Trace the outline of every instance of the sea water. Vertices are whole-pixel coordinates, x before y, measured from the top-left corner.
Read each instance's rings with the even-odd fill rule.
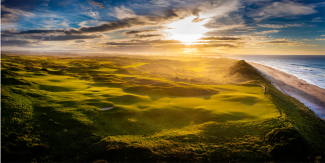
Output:
[[[315,85],[325,90],[325,55],[233,55],[226,57],[244,60],[249,62],[253,62],[265,65],[279,70],[295,76],[298,78],[303,80],[310,84]]]

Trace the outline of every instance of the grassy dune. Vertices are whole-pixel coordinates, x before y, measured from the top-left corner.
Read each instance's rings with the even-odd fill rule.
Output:
[[[325,142],[324,132],[325,124],[320,120],[307,108],[295,100],[280,93],[251,67],[247,62],[223,58],[215,59],[210,58],[160,57],[66,57],[2,55],[1,65],[2,143],[2,160],[15,162],[26,161],[63,161],[82,162],[111,161],[212,161],[321,161],[324,157],[324,148],[319,144]],[[266,86],[268,94],[264,95],[262,85]],[[109,110],[100,110],[106,107],[114,107]]]

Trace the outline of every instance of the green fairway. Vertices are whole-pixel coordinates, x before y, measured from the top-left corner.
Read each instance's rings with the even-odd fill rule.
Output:
[[[200,90],[187,90],[188,91],[203,91],[210,89],[218,90],[218,93],[211,95],[206,95],[203,93],[189,97],[184,97],[175,95],[173,96],[166,95],[165,90],[169,90],[169,87],[152,88],[161,91],[151,92],[146,94],[147,87],[140,88],[133,91],[124,91],[129,89],[108,86],[104,84],[96,84],[96,82],[84,80],[62,75],[58,76],[49,74],[40,76],[35,75],[31,72],[18,72],[23,76],[27,76],[20,78],[25,80],[30,81],[40,86],[40,91],[53,97],[79,101],[98,108],[117,105],[126,107],[135,111],[144,111],[150,109],[200,109],[205,110],[220,116],[222,121],[227,120],[231,121],[244,120],[256,120],[266,118],[271,118],[279,116],[279,112],[275,106],[269,98],[265,98],[263,92],[263,88],[258,86],[246,86],[224,85],[202,85]],[[100,68],[95,71],[102,72],[111,72],[110,69],[104,68]],[[93,86],[91,88],[87,88],[88,84]],[[182,89],[180,93],[186,90]],[[131,75],[123,75],[129,77]],[[103,105],[107,102],[107,106]],[[137,79],[134,75],[133,77]]]

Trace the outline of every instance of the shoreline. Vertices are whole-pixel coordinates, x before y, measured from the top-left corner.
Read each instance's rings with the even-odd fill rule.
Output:
[[[251,62],[247,62],[254,67],[268,80],[280,91],[285,94],[295,98],[298,100],[314,112],[315,112],[318,117],[324,120],[325,120],[325,89],[319,87],[315,85],[309,83],[301,79],[300,79],[293,75],[287,73],[268,66],[257,63]]]
[[[236,56],[237,57],[232,56],[234,57],[227,57],[231,59],[244,60],[247,62],[250,62],[264,65],[289,74],[294,76],[298,78],[299,79],[303,80],[308,83],[319,87],[323,89],[325,89],[325,87],[324,83],[320,83],[320,81],[325,81],[325,76],[318,74],[314,74],[314,76],[319,76],[323,79],[322,80],[317,79],[311,76],[307,75],[309,71],[321,71],[321,69],[317,68],[314,70],[315,67],[307,67],[302,65],[303,70],[299,73],[296,73],[295,70],[293,72],[292,69],[296,69],[291,66],[291,68],[284,66],[286,67],[281,66],[281,64],[275,64],[274,61],[265,63],[266,59],[268,58],[264,58],[265,59],[264,61],[262,57],[261,60],[254,60],[254,58],[248,58]],[[269,56],[276,56],[274,55],[256,55],[260,57]],[[299,66],[300,65],[292,62],[287,64],[291,65],[295,65]],[[243,55],[246,56],[254,56],[252,55]],[[288,55],[279,55],[282,56],[290,56]],[[300,55],[303,56],[307,56],[305,55]],[[314,56],[316,55],[312,55],[310,56]],[[308,71],[306,70],[309,69]]]

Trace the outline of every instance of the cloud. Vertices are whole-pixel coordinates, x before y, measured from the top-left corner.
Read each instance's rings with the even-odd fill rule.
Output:
[[[102,9],[104,8],[103,5],[103,3],[97,2],[90,0],[88,0],[88,3],[96,7],[98,7]]]
[[[38,37],[41,41],[65,41],[69,40],[84,39],[93,39],[102,38],[105,36],[103,35],[98,35],[94,34],[92,35],[55,35],[42,37]],[[37,38],[37,36],[35,37]]]
[[[186,45],[180,42],[181,41],[171,40],[128,40],[130,41],[114,42],[108,42],[104,44],[105,46],[122,47],[140,47],[138,46],[147,47],[157,47],[169,49],[191,48],[198,48],[202,49],[207,48],[216,48],[220,47],[235,48],[240,46],[239,44],[227,43],[219,43],[211,42],[199,43],[188,45]]]
[[[284,0],[280,2],[274,2],[271,4],[265,7],[259,8],[261,9],[253,10],[253,11],[249,13],[249,16],[253,17],[255,20],[260,21],[264,19],[278,17],[283,17],[301,15],[307,15],[312,14],[317,12],[314,8],[317,6],[313,5],[305,5],[300,3],[287,0]]]
[[[264,35],[272,33],[277,33],[281,31],[279,30],[266,30],[268,31],[255,32],[252,34],[260,35]]]
[[[297,27],[301,27],[305,24],[303,23],[299,23],[301,24],[286,24],[282,25],[278,24],[256,24],[260,27],[269,28],[282,28]]]
[[[129,40],[131,41],[114,42],[109,42],[105,43],[105,45],[118,46],[150,46],[154,45],[171,44],[178,44],[182,43],[180,41],[172,40]]]
[[[284,41],[270,41],[264,43],[277,44],[290,43],[292,43],[292,41],[282,40]]]
[[[100,18],[99,13],[100,12],[89,10],[91,11],[85,12],[84,13],[84,14],[89,16],[90,17],[94,18],[95,19],[99,19]]]
[[[311,22],[324,22],[323,18],[321,17],[315,17],[317,18],[313,18]]]
[[[1,5],[1,23],[4,24],[12,23],[19,20],[21,16],[22,17],[28,17],[35,16],[35,14],[17,9],[8,8],[3,5]]]
[[[17,35],[15,36],[26,34],[44,34],[61,33],[65,33],[63,32],[68,30],[60,30],[44,29],[37,29],[35,30],[20,31],[16,30],[5,30],[1,32],[1,36],[3,37],[4,36],[6,37],[13,36]]]
[[[129,18],[133,18],[138,16],[130,9],[126,8],[123,6],[119,7],[114,7],[114,12],[110,13],[107,14],[114,17],[115,17],[121,20],[124,19]]]
[[[32,30],[22,31],[15,33],[17,35],[22,34],[43,33],[55,33],[76,34],[92,33],[103,32],[107,32],[112,31],[129,28],[137,26],[149,26],[162,24],[186,17],[186,16],[195,14],[195,10],[186,9],[186,10],[181,9],[179,10],[170,10],[166,11],[166,14],[161,16],[157,15],[149,16],[138,16],[134,18],[127,18],[122,20],[109,22],[95,26],[85,27],[81,27],[77,29],[73,28],[66,30],[68,29],[58,29],[50,30],[38,29]]]
[[[316,46],[318,45],[306,44],[303,42],[293,41],[289,39],[283,38],[282,39],[278,39],[270,41],[258,43],[261,44],[266,44],[278,46]],[[307,41],[309,40],[304,40]]]
[[[67,28],[69,28],[70,27],[68,23],[69,22],[63,22],[60,24],[58,24]]]
[[[320,35],[323,37],[325,37],[325,35]]]
[[[218,40],[223,41],[232,41],[239,40],[243,40],[243,38],[237,37],[224,37],[216,36],[213,36],[209,37],[204,37],[199,40],[216,40],[220,41]]]
[[[124,34],[135,34],[147,32],[159,31],[155,29],[147,29],[145,30],[137,30],[125,31]]]
[[[237,11],[239,6],[241,4],[239,0],[230,0],[226,1],[204,1],[202,2],[200,1],[197,7],[197,10],[200,11],[199,16],[201,18],[209,18],[223,16],[230,12]]]
[[[26,31],[17,31],[16,29],[12,28],[2,31],[1,35],[3,39],[4,38],[8,40],[13,39],[29,39],[43,41],[63,41],[81,39],[91,39],[102,38],[106,36],[102,34],[66,34],[61,31],[57,31],[56,33],[53,33],[53,30],[38,30],[32,31],[34,30]]]
[[[158,6],[166,7],[170,5],[169,1],[167,0],[151,0],[150,3],[151,3]]]
[[[162,34],[135,34],[135,36],[133,37],[140,38],[144,38],[153,37],[162,36],[166,36]]]
[[[106,22],[95,20],[85,20],[87,21],[83,21],[77,24],[81,27],[86,26],[97,26],[101,24],[104,24]]]
[[[130,28],[138,26],[151,26],[160,25],[175,21],[192,15],[204,17],[208,15],[212,16],[211,14],[219,8],[220,10],[215,14],[224,14],[224,13],[234,9],[234,6],[237,6],[237,2],[222,2],[216,1],[218,2],[213,2],[212,6],[209,6],[209,2],[204,2],[204,4],[198,3],[198,5],[191,6],[164,10],[163,14],[141,15],[137,15],[130,9],[126,8],[123,6],[114,8],[115,12],[111,14],[122,20],[108,22],[95,26],[87,27],[83,26],[79,28],[63,29],[46,30],[42,29],[37,29],[17,32],[15,35],[26,34],[39,33],[52,34],[59,33],[63,33],[69,35],[75,34],[79,34],[107,32],[124,29]],[[96,18],[100,14],[96,11],[90,11],[85,13],[92,17]],[[198,15],[202,10],[200,9],[207,9],[207,11],[201,13],[204,15]],[[225,11],[222,7],[226,7]]]
[[[80,43],[85,42],[87,41],[81,40],[76,40],[75,43]]]
[[[316,40],[321,41],[325,41],[325,38],[316,38]]]
[[[1,42],[1,46],[12,46],[27,47],[33,45],[33,44],[38,43],[38,41],[30,40],[14,39],[2,39]]]
[[[14,33],[18,32],[18,29],[14,28],[7,28],[3,30],[2,31],[2,32],[7,33]]]

